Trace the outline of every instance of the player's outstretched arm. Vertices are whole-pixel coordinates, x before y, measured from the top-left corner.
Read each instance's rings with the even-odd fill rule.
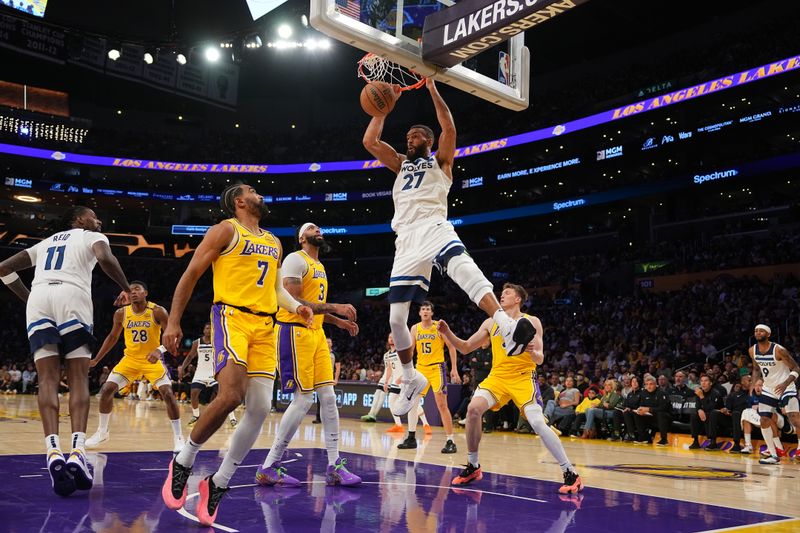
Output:
[[[436,112],[438,121],[442,132],[439,138],[436,156],[438,162],[440,166],[451,180],[453,179],[452,171],[456,148],[456,139],[457,133],[453,117],[447,105],[439,92],[433,79],[429,78],[426,81],[426,85],[431,95]]]
[[[108,243],[104,240],[95,242],[92,246],[92,250],[102,270],[126,293],[130,293],[130,288],[126,277],[117,259],[113,254]]]
[[[490,336],[491,331],[492,319],[486,319],[477,331],[467,340],[463,340],[455,335],[444,320],[440,320],[437,327],[439,332],[462,354],[469,354],[481,346]]]
[[[162,335],[162,341],[167,350],[176,353],[182,334],[180,322],[190,297],[198,280],[220,253],[230,245],[234,235],[234,229],[231,224],[223,222],[215,225],[210,228],[194,253],[186,270],[181,277],[175,289],[170,309],[171,313],[168,320],[168,324]]]
[[[118,341],[123,328],[124,308],[121,308],[116,310],[113,316],[113,323],[112,328],[103,342],[95,357],[90,363],[90,367],[96,367]]]
[[[365,132],[363,139],[363,144],[369,153],[395,174],[399,172],[405,157],[401,155],[387,143],[381,140],[385,117],[373,117],[370,122]]]
[[[359,327],[357,323],[351,320],[342,319],[334,315],[329,313],[325,313],[324,318],[324,323],[332,324],[333,325],[340,329],[346,330],[351,336],[357,336],[359,332]]]
[[[5,285],[24,302],[28,302],[29,290],[18,276],[17,272],[31,267],[33,264],[31,257],[27,250],[23,250],[0,263],[0,277]]]

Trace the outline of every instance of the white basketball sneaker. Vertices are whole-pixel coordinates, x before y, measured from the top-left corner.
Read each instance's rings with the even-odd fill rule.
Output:
[[[180,452],[183,447],[185,443],[185,440],[181,437],[174,437],[173,442],[173,452],[176,453],[176,454]]]
[[[524,352],[528,344],[532,341],[536,334],[536,330],[532,323],[527,319],[523,317],[516,320],[512,319],[506,315],[507,320],[503,320],[502,324],[498,323],[500,333],[503,340],[503,345],[508,356],[514,356],[519,355]],[[498,318],[495,318],[496,323]]]
[[[87,449],[93,449],[98,447],[102,443],[108,441],[110,437],[110,433],[108,431],[102,432],[99,430],[85,441],[85,445]]]
[[[399,397],[394,406],[392,414],[396,416],[401,416],[405,415],[411,410],[412,406],[418,406],[418,399],[422,392],[428,384],[428,380],[419,372],[415,370],[414,376],[410,380],[403,379],[400,388]]]

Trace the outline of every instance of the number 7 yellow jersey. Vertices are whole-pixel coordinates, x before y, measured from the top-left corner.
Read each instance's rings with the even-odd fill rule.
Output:
[[[124,309],[123,325],[125,346],[124,355],[139,360],[145,360],[148,354],[161,345],[161,327],[155,318],[155,303],[147,302],[144,312],[138,314],[134,313],[132,306],[128,305]]]
[[[245,307],[252,311],[273,314],[277,311],[277,298],[275,284],[279,265],[280,245],[276,237],[264,229],[258,234],[252,233],[232,217],[223,221],[232,225],[235,233],[231,245],[212,262],[213,274],[214,302],[227,304],[232,306]]]

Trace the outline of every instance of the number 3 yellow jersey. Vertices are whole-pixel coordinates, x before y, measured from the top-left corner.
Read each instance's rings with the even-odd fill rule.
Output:
[[[328,292],[328,282],[326,272],[322,263],[312,258],[302,250],[290,254],[290,256],[298,255],[306,264],[305,272],[301,278],[302,284],[301,290],[299,298],[310,303],[326,303]],[[305,320],[298,315],[282,309],[278,309],[277,318],[279,322],[289,323],[306,324]],[[321,329],[324,321],[324,314],[318,313],[314,315],[313,324],[313,329]],[[289,261],[289,256],[287,256],[285,263]]]
[[[213,274],[214,302],[247,308],[251,311],[274,314],[277,309],[277,297],[275,289],[276,278],[279,265],[280,245],[275,236],[262,229],[260,234],[253,234],[234,218],[222,221],[232,225],[235,232],[232,243],[212,262]]]
[[[134,313],[132,306],[128,305],[124,309],[123,325],[125,346],[124,355],[139,360],[145,360],[148,354],[161,345],[161,328],[155,317],[155,310],[156,304],[147,301],[145,310],[140,314]]]
[[[432,327],[425,329],[420,322],[416,326],[416,339],[417,365],[423,366],[441,363],[445,361],[444,349],[445,345],[444,341],[437,329],[438,321],[433,321]]]

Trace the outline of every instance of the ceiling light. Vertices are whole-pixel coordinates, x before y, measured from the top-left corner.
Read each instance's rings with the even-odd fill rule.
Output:
[[[42,202],[41,198],[29,195],[14,195],[13,198],[20,201],[30,203],[37,203]]]
[[[293,32],[291,27],[287,24],[283,24],[279,26],[277,31],[280,38],[285,39],[289,39],[287,38],[291,37]]]
[[[219,60],[220,56],[219,49],[214,46],[208,46],[205,51],[205,55],[206,59],[210,62],[215,62]]]
[[[108,58],[114,61],[118,60],[121,56],[121,53],[119,49],[113,48],[108,51]]]
[[[185,54],[181,52],[177,52],[175,58],[177,63],[181,65],[185,65],[187,62],[187,58]]]

